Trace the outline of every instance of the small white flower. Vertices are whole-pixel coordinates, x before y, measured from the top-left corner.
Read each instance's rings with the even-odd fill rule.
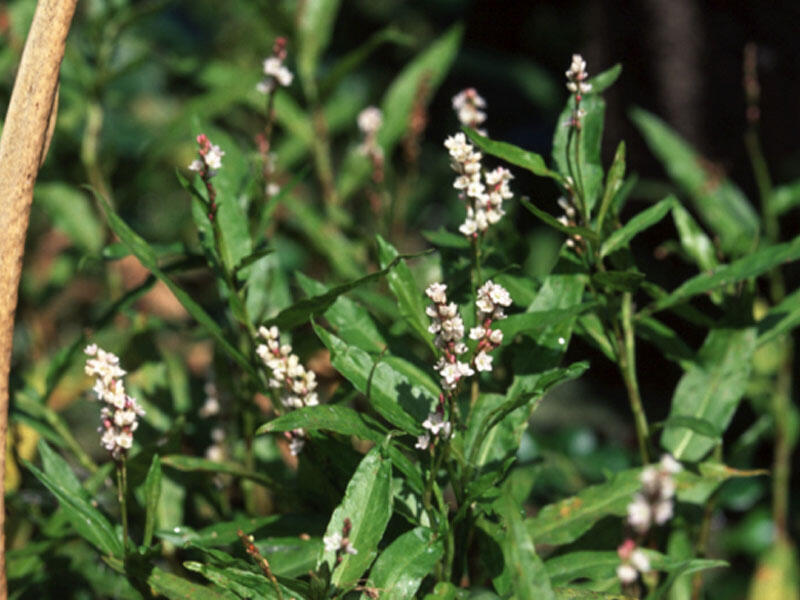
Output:
[[[478,326],[479,327],[474,327],[470,329],[469,338],[473,340],[479,340],[483,338],[486,334],[486,330],[482,327]]]
[[[664,454],[661,459],[660,464],[661,470],[667,473],[672,474],[676,474],[682,470],[681,464],[677,461],[669,454]]]
[[[336,552],[341,548],[342,538],[341,534],[339,532],[335,532],[330,535],[323,537],[324,548],[326,552]]]
[[[617,567],[616,573],[619,580],[624,584],[630,584],[636,581],[638,577],[638,572],[632,565],[628,564],[622,564]]]
[[[428,448],[430,441],[430,435],[426,433],[417,437],[417,441],[414,447],[421,450],[424,450]]]
[[[383,122],[382,112],[376,106],[371,106],[362,110],[359,114],[357,120],[359,129],[366,134],[375,134],[380,128]]]
[[[648,573],[651,569],[650,563],[648,557],[642,550],[638,548],[631,553],[630,561],[637,571],[641,573]]]
[[[189,170],[200,173],[203,170],[204,166],[204,162],[198,159],[194,159],[189,165],[188,168]]]
[[[647,499],[642,494],[636,493],[632,502],[627,506],[627,518],[628,522],[633,529],[639,533],[644,533],[649,529],[651,524],[653,515],[651,506]]]
[[[670,498],[666,500],[661,500],[656,503],[653,508],[653,519],[656,524],[663,525],[671,519],[673,515],[673,502]]]
[[[475,367],[478,371],[482,371],[487,372],[492,370],[492,363],[493,357],[489,355],[484,352],[479,352],[475,359]]]

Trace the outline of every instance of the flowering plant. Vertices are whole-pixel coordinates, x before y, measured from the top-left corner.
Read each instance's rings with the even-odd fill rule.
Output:
[[[210,114],[184,127],[177,176],[189,234],[179,246],[150,243],[115,208],[108,181],[92,190],[115,240],[96,249],[106,265],[137,258],[143,281],[124,293],[60,355],[46,385],[70,377],[68,365],[83,362],[83,375],[70,381],[81,410],[99,412],[100,430],[78,439],[32,383],[17,395],[19,421],[40,435],[41,468],[27,461],[29,472],[59,503],[40,491],[28,513],[34,546],[51,559],[67,544],[92,568],[69,564],[96,596],[192,598],[603,598],[687,598],[730,564],[712,541],[730,489],[763,483],[764,471],[747,468],[748,440],[776,427],[773,522],[781,558],[794,556],[787,521],[790,436],[774,417],[791,411],[791,333],[798,321],[797,291],[787,291],[783,267],[800,256],[798,239],[782,243],[772,204],[760,217],[729,181],[709,180],[689,146],[655,116],[637,109],[632,118],[673,179],[675,191],[641,209],[629,202],[637,178],[626,173],[626,145],[620,142],[610,164],[601,157],[605,92],[622,73],[619,65],[592,76],[582,55],[573,55],[559,88],[566,102],[555,124],[551,159],[495,138],[492,105],[473,86],[452,94],[447,132],[425,145],[429,108],[457,54],[463,31],[455,26],[412,59],[379,101],[344,102],[337,94],[359,87],[348,79],[379,44],[407,42],[395,32],[381,34],[328,70],[322,61],[339,3],[309,2],[293,17],[294,33],[274,36],[268,58],[233,77],[211,70],[239,95],[229,122]],[[638,247],[640,235],[669,218],[676,225],[658,251],[683,258],[686,280],[668,289]],[[678,372],[668,408],[647,397],[642,346],[655,348]],[[36,593],[41,562],[14,547],[9,572],[22,597]],[[745,396],[773,419],[734,440],[728,427]],[[613,374],[614,413],[584,383],[599,371]],[[153,288],[176,300],[173,314],[136,303]],[[537,237],[552,238],[552,260],[535,273]],[[84,375],[93,376],[99,411],[82,401],[92,386]],[[681,339],[681,320],[688,322],[698,349]],[[433,218],[442,228],[416,230]],[[765,347],[781,360],[762,361]]]

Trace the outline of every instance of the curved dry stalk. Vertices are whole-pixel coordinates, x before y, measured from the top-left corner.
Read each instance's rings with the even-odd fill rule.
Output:
[[[55,119],[58,77],[66,40],[77,0],[39,0],[23,52],[0,140],[0,274],[0,483],[3,487],[0,497],[0,598],[7,598],[7,585],[5,571],[5,542],[4,527],[5,515],[4,492],[6,445],[8,421],[9,378],[15,312],[22,261],[35,180],[40,166],[46,153]]]

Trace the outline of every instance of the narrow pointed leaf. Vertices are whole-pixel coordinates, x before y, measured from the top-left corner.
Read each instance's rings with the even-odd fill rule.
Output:
[[[565,225],[560,222],[553,216],[537,207],[526,198],[522,198],[520,201],[529,211],[546,224],[555,229],[569,236],[580,236],[592,241],[597,241],[598,237],[594,231],[585,227],[573,227]]]
[[[320,55],[327,48],[332,35],[335,21],[340,5],[340,0],[305,0],[298,11],[297,25],[298,51],[297,62],[298,72],[304,80],[304,85],[311,85],[315,78]]]
[[[518,166],[531,172],[536,175],[553,179],[560,183],[562,179],[559,174],[548,169],[542,156],[502,141],[495,141],[467,127],[462,127],[463,131],[467,134],[473,143],[486,153],[501,159],[513,165]]]
[[[711,240],[684,207],[676,205],[672,212],[675,225],[678,231],[681,245],[684,250],[696,263],[701,270],[706,271],[716,268],[719,263],[716,254],[716,249]]]
[[[604,257],[628,244],[632,238],[642,231],[650,227],[655,224],[668,214],[671,209],[677,205],[677,201],[674,197],[670,196],[636,215],[632,218],[621,228],[613,232],[602,244],[600,250],[600,258]]]
[[[723,176],[712,171],[705,160],[664,122],[650,113],[640,109],[631,111],[631,116],[651,150],[662,163],[671,177],[691,198],[695,208],[704,221],[719,238],[724,251],[741,256],[752,249],[759,233],[759,220],[754,210],[740,189]]]
[[[147,547],[151,544],[153,534],[156,524],[157,514],[161,491],[162,474],[160,461],[158,455],[154,453],[153,458],[144,483],[145,507],[146,511],[145,518],[145,526],[143,540],[143,545]]]
[[[326,531],[326,536],[341,535],[345,519],[350,519],[352,526],[349,536],[350,543],[358,554],[344,554],[342,562],[336,565],[335,552],[323,549],[318,559],[318,565],[327,562],[333,572],[331,580],[333,584],[342,587],[356,582],[375,558],[378,546],[392,512],[391,462],[381,454],[380,447],[374,447],[362,460],[349,482],[342,502],[334,511]]]
[[[770,309],[767,313],[758,323],[758,337],[757,342],[759,346],[766,344],[782,335],[786,334],[800,326],[800,290],[797,290],[787,296],[778,304]]]
[[[194,472],[221,473],[250,480],[270,488],[277,488],[282,487],[276,481],[261,472],[251,471],[247,469],[243,466],[233,462],[222,462],[209,460],[204,458],[181,455],[168,455],[161,458],[161,464],[181,471]]]
[[[378,442],[384,438],[385,434],[370,426],[362,415],[350,408],[338,405],[319,405],[301,408],[287,413],[259,427],[255,434],[259,435],[266,433],[288,431],[301,428],[311,431],[316,430],[330,431],[346,435],[354,435],[362,439]]]

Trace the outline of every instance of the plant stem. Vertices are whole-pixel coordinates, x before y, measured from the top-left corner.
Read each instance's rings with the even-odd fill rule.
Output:
[[[123,530],[123,553],[127,555],[129,531],[128,530],[127,505],[126,499],[127,487],[127,479],[126,458],[124,454],[116,463],[116,468],[118,495],[118,499]]]
[[[779,539],[788,539],[788,523],[789,497],[791,473],[791,455],[792,449],[790,423],[786,416],[791,411],[791,393],[793,374],[792,366],[794,353],[792,340],[787,336],[783,345],[784,357],[777,379],[772,405],[775,428],[772,487],[773,502],[772,507],[774,525]]]
[[[642,465],[650,463],[648,449],[649,429],[645,413],[642,406],[636,373],[634,328],[632,318],[632,294],[628,292],[623,294],[621,315],[622,319],[622,332],[615,326],[619,349],[619,367],[624,380],[633,414]]]

